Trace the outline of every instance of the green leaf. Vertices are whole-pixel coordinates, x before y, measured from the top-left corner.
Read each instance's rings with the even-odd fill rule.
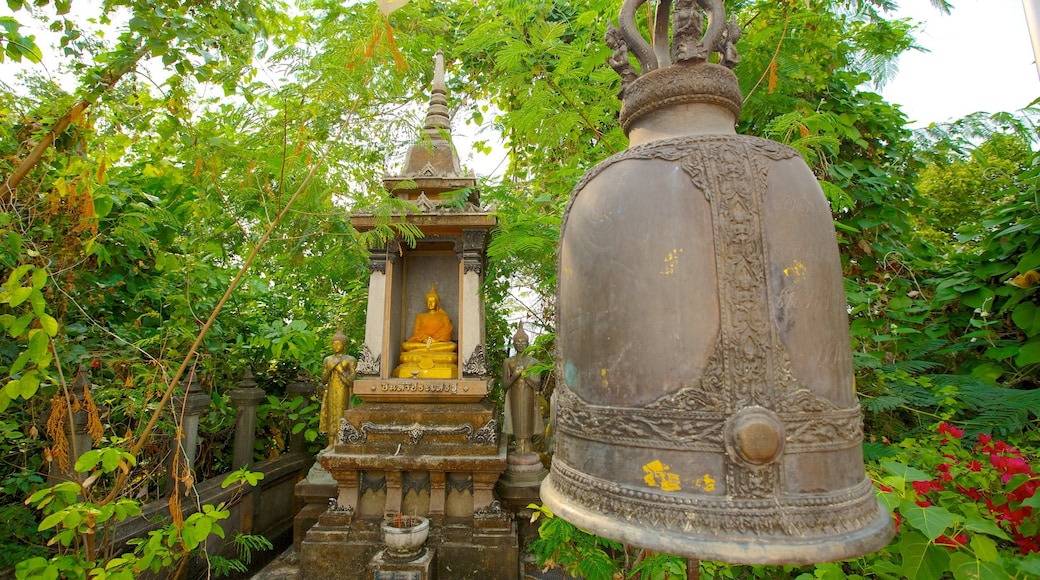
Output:
[[[28,351],[21,352],[12,365],[9,370],[10,375],[14,375],[22,371],[29,362],[30,356]]]
[[[951,555],[950,560],[950,569],[954,576],[955,580],[997,580],[1011,577],[1006,570],[1002,567],[992,562],[983,561],[962,552],[958,552]]]
[[[909,579],[920,580],[938,580],[947,568],[949,559],[945,553],[933,545],[928,539],[917,533],[907,531],[899,542],[897,546],[903,558],[902,567],[904,576]]]
[[[17,398],[20,396],[21,388],[20,379],[13,379],[6,384],[3,389],[3,395],[7,398],[8,402]]]
[[[45,313],[39,316],[41,326],[49,337],[55,337],[59,329],[57,321],[51,316]]]
[[[8,291],[12,292],[16,289],[21,286],[21,279],[33,266],[30,264],[24,264],[11,271],[6,282],[5,282],[4,286]]]
[[[85,473],[91,471],[101,460],[101,450],[89,450],[81,455],[77,460],[74,467],[77,472]]]
[[[929,481],[933,478],[922,471],[898,462],[889,460],[880,462],[881,467],[893,474],[903,478],[906,481]]]
[[[8,304],[13,307],[17,306],[21,304],[30,297],[32,291],[32,287],[18,287],[12,290],[11,290],[8,299]]]
[[[987,536],[983,535],[975,535],[971,538],[970,545],[975,552],[976,558],[984,562],[997,562],[999,557],[996,542]]]
[[[19,381],[19,394],[22,398],[27,400],[36,394],[42,378],[38,370],[32,370],[25,373]]]
[[[8,329],[8,334],[13,338],[20,338],[34,318],[33,314],[29,313],[17,318],[13,324]]]
[[[1027,574],[1035,576],[1040,576],[1040,553],[1032,553],[1020,559],[1011,560],[1012,565],[1019,570]]]
[[[1021,347],[1018,354],[1015,359],[1015,364],[1021,367],[1031,364],[1040,363],[1040,339],[1034,338]]]
[[[116,470],[119,466],[121,458],[121,452],[117,449],[110,449],[102,450],[102,456],[101,460],[102,468],[106,473]]]
[[[47,280],[47,271],[42,268],[35,268],[32,274],[31,280],[32,280],[31,284],[33,288],[38,290],[43,288],[46,284]]]
[[[49,338],[46,332],[35,330],[30,333],[31,334],[29,342],[28,352],[31,359],[34,363],[39,364],[49,356],[48,348],[49,344]]]
[[[39,289],[32,288],[30,294],[29,300],[35,315],[38,316],[42,315],[45,311],[46,306],[46,302],[42,293]]]
[[[1029,336],[1033,336],[1040,333],[1040,311],[1034,303],[1030,302],[1023,302],[1016,307],[1012,314],[1012,321]]]
[[[904,500],[900,505],[900,512],[908,523],[925,534],[929,540],[934,540],[960,519],[944,507],[934,506],[923,508],[908,500]]]
[[[38,531],[42,531],[50,529],[54,527],[59,523],[62,522],[67,514],[63,511],[58,511],[48,516],[42,520],[38,527]]]
[[[1009,541],[1012,539],[992,521],[979,518],[968,518],[964,524],[965,529],[975,532],[986,534]]]

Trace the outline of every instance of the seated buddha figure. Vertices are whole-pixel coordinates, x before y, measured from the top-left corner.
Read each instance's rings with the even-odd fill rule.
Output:
[[[402,343],[401,365],[394,369],[393,376],[399,378],[458,378],[456,343],[452,342],[453,324],[449,316],[440,306],[440,300],[433,284],[425,298],[426,312],[421,312],[416,316],[412,336]]]

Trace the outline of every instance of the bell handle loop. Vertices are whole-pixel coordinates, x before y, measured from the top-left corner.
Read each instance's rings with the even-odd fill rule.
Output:
[[[640,74],[644,74],[659,67],[656,56],[650,45],[638,30],[635,24],[635,15],[638,8],[647,0],[625,0],[621,8],[619,16],[618,29],[629,50],[636,58],[640,65]]]

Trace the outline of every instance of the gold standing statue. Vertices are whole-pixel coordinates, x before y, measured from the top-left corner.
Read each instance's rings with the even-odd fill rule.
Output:
[[[505,360],[503,367],[503,384],[506,397],[505,432],[513,435],[516,442],[516,452],[520,454],[532,452],[530,441],[534,434],[543,432],[544,427],[539,403],[542,380],[541,373],[531,370],[539,363],[536,359],[523,353],[529,345],[529,336],[524,332],[522,321],[512,340],[517,354]]]
[[[349,406],[356,370],[356,359],[344,353],[346,342],[346,336],[338,329],[331,342],[333,353],[324,359],[323,364],[322,382],[323,386],[319,431],[328,434],[329,448],[336,443],[336,436],[343,413]]]
[[[458,378],[456,343],[451,340],[454,327],[449,315],[440,307],[440,299],[432,283],[430,290],[425,297],[425,305],[427,310],[416,315],[412,336],[402,343],[401,365],[394,369],[393,376],[399,378],[426,378],[449,379]]]

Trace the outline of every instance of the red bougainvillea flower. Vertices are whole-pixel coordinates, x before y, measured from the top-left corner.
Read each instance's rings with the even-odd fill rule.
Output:
[[[1013,532],[1016,544],[1019,548],[1020,553],[1024,555],[1029,553],[1040,552],[1040,544],[1038,544],[1038,536],[1025,536],[1016,531]]]
[[[1021,485],[1015,490],[1008,494],[1008,498],[1014,501],[1023,502],[1033,497],[1040,486],[1040,480],[1032,479]]]
[[[958,490],[959,491],[966,496],[977,502],[981,500],[983,496],[976,488],[966,488],[961,486],[957,486]]]
[[[946,434],[950,435],[955,438],[959,439],[963,436],[964,432],[963,430],[956,427],[945,422],[940,422],[938,429],[939,434]]]
[[[915,501],[915,504],[919,506],[919,507],[926,508],[931,506],[930,502],[926,500],[917,500],[919,501]]]
[[[972,460],[965,465],[967,469],[973,472],[981,472],[983,465],[977,460]]]

